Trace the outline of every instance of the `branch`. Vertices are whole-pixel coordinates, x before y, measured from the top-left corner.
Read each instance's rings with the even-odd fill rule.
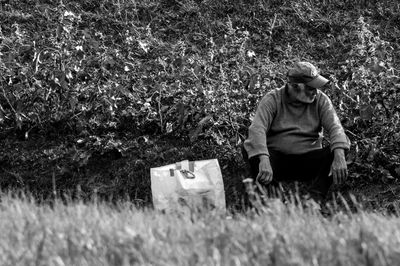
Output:
[[[274,19],[271,25],[269,32],[270,36],[269,40],[269,44],[270,46],[272,42],[272,38],[273,30],[274,30],[277,17],[277,14],[275,14]]]
[[[3,95],[7,102],[13,111],[15,115],[16,114],[17,114],[16,110],[15,109],[8,98],[5,91],[4,87],[3,82],[1,82]]]
[[[161,100],[162,94],[163,85],[160,85],[159,91],[158,106],[158,111],[160,119],[160,128],[161,132],[165,131],[163,129],[163,117],[161,108],[162,108]]]
[[[345,87],[341,88],[338,84],[334,83],[332,83],[332,90],[336,90],[335,89],[342,93],[345,97],[351,100],[352,102],[357,103],[359,102],[353,98],[346,93],[345,91],[346,91]]]

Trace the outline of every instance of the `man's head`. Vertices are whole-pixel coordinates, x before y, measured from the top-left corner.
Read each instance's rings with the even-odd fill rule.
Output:
[[[298,102],[307,103],[312,103],[316,97],[317,89],[323,86],[330,81],[319,74],[315,66],[308,62],[296,62],[293,68],[289,69],[287,74],[289,86],[289,92],[292,98]]]

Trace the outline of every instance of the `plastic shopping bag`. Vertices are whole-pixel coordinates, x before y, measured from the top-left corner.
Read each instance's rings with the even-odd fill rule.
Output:
[[[154,208],[160,210],[176,209],[183,206],[196,207],[206,206],[223,210],[226,208],[224,187],[220,167],[217,159],[193,161],[186,160],[177,163],[150,169],[151,179],[151,188]]]

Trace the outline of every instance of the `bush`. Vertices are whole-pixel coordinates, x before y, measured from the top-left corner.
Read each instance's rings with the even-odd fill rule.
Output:
[[[338,87],[328,91],[353,143],[354,151],[350,157],[357,167],[355,176],[378,174],[393,178],[399,176],[399,100],[398,45],[394,36],[399,36],[397,4],[388,0],[386,5],[378,3],[323,1],[247,1],[180,1],[73,1],[54,3],[50,1],[1,1],[0,64],[0,124],[4,147],[10,148],[1,152],[0,161],[5,162],[3,184],[17,184],[9,169],[25,171],[21,178],[40,191],[50,189],[53,177],[70,189],[82,183],[89,192],[96,186],[104,187],[104,178],[96,178],[100,173],[94,167],[122,167],[120,173],[110,171],[110,183],[103,194],[121,190],[148,191],[148,168],[157,164],[168,163],[183,158],[201,159],[213,156],[220,159],[230,180],[243,166],[237,147],[244,139],[258,100],[268,91],[284,84],[286,67],[296,60],[308,60],[315,63],[337,82]],[[41,173],[31,168],[21,170],[21,153],[31,161],[39,160]],[[24,142],[38,142],[42,138],[47,139],[42,146],[27,147]],[[35,180],[43,180],[44,187],[36,187]],[[175,146],[180,151],[164,157]],[[343,7],[353,5],[349,12]],[[106,165],[100,165],[95,161],[103,161]],[[122,158],[126,161],[113,164]]]

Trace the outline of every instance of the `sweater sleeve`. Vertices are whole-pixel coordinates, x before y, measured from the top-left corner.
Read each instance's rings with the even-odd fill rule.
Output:
[[[332,151],[337,148],[342,148],[346,150],[350,149],[350,142],[344,131],[336,112],[331,101],[327,95],[321,92],[320,107],[320,115],[322,126],[327,132],[329,136],[330,143],[330,147]]]
[[[249,128],[248,137],[244,143],[244,148],[246,149],[249,158],[259,155],[270,155],[267,146],[267,133],[270,127],[276,113],[277,104],[271,92],[263,97],[259,104],[254,118]]]

